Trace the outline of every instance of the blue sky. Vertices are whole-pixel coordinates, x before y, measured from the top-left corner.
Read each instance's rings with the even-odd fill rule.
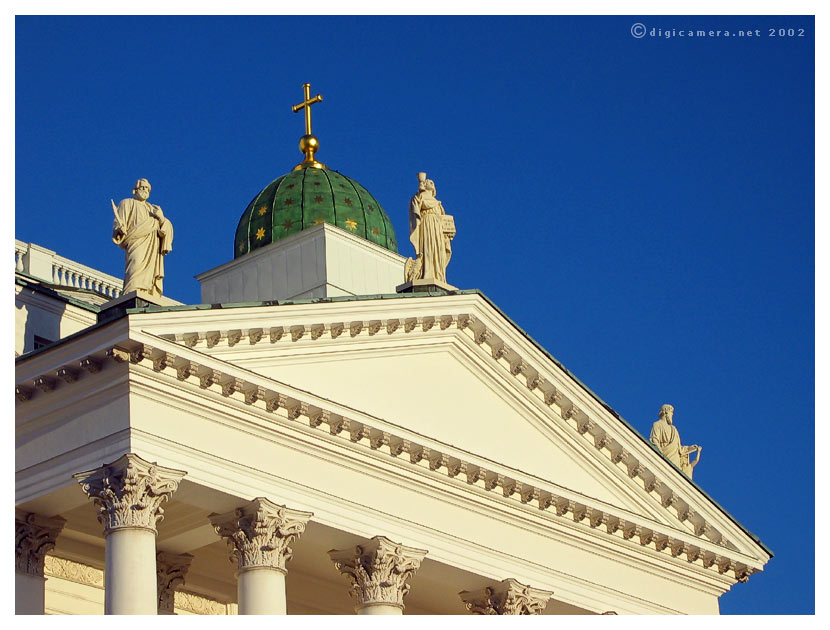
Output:
[[[151,198],[175,224],[174,250],[166,259],[165,294],[187,303],[201,302],[195,275],[232,259],[235,225],[251,197],[302,159],[296,143],[304,131],[302,115],[290,112],[306,81],[325,99],[312,110],[320,160],[366,186],[390,215],[404,255],[410,255],[406,206],[417,185],[415,173],[425,169],[458,227],[447,280],[458,287],[480,289],[646,437],[662,402],[672,402],[681,439],[704,447],[695,481],[776,552],[766,570],[720,598],[723,613],[812,613],[814,609],[814,235],[814,21],[812,17],[275,17],[17,17],[15,29],[15,236],[116,276],[123,272],[123,254],[110,240],[111,200],[129,196],[135,178],[148,177],[153,187]],[[667,29],[759,30],[759,37],[664,37]],[[636,22],[645,25],[645,37],[631,36]]]

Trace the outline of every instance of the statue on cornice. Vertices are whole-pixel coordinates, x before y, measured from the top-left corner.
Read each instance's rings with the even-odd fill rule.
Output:
[[[137,181],[133,190],[133,198],[123,199],[118,206],[112,201],[114,217],[112,241],[125,251],[125,270],[123,294],[138,290],[143,291],[153,296],[161,296],[164,273],[163,257],[172,250],[173,230],[172,224],[163,214],[161,207],[147,202],[152,187],[147,179],[142,178]]]
[[[702,449],[699,445],[682,446],[677,429],[673,424],[673,416],[674,406],[665,403],[660,409],[659,420],[654,423],[651,430],[650,441],[673,463],[685,474],[691,479],[694,467],[699,463]],[[697,456],[694,461],[690,461],[690,456],[697,452]]]
[[[426,172],[418,172],[418,193],[411,198],[409,210],[410,230],[410,240],[415,248],[416,258],[407,259],[405,270],[405,282],[411,282],[417,280],[431,280],[446,284],[446,270],[452,254],[450,242],[456,232],[453,217],[446,214],[442,204],[436,197],[436,190],[434,182],[426,177]]]

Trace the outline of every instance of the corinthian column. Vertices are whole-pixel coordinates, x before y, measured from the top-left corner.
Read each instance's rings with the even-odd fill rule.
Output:
[[[376,536],[364,544],[343,550],[332,550],[328,552],[337,570],[348,577],[351,583],[349,593],[358,601],[355,610],[358,615],[401,615],[404,608],[403,598],[409,591],[410,587],[407,582],[419,567],[427,551],[398,544],[382,536]]]
[[[84,491],[98,507],[98,520],[103,524],[106,541],[105,586],[105,614],[157,614],[158,598],[156,568],[156,525],[163,517],[162,503],[169,499],[186,472],[160,466],[146,461],[134,454],[126,454],[114,462],[94,470],[74,474]]]
[[[56,540],[66,521],[59,517],[47,518],[36,514],[15,510],[15,614],[44,614],[44,589],[45,585],[44,568],[44,559],[46,554],[55,547]]]
[[[458,594],[464,602],[468,610],[475,614],[490,615],[533,615],[542,613],[553,593],[521,584],[514,579],[508,578],[496,584],[474,591],[463,591]]]
[[[289,545],[304,531],[306,524],[313,514],[277,505],[265,498],[259,497],[230,513],[209,515],[217,534],[225,538],[231,548],[230,559],[237,564],[238,614],[286,614],[285,574],[286,564],[293,555]]]
[[[174,595],[176,588],[185,583],[185,577],[193,558],[190,554],[183,554],[179,555],[166,552],[159,552],[156,556],[158,600],[158,615],[174,615]]]

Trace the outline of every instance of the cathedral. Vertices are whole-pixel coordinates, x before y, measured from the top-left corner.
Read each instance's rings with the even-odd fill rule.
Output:
[[[698,447],[681,446],[668,409],[661,411],[661,443],[641,435],[480,291],[454,287],[446,281],[456,227],[424,172],[409,207],[410,232],[400,246],[387,212],[362,184],[317,160],[318,141],[311,129],[312,96],[306,83],[303,101],[293,108],[305,116],[301,163],[264,186],[245,208],[233,234],[233,259],[199,274],[201,304],[184,304],[163,293],[164,256],[175,247],[175,216],[167,217],[151,201],[151,182],[138,180],[132,197],[114,205],[113,243],[125,250],[125,277],[113,277],[30,242],[15,241],[16,529],[15,611],[19,614],[546,614],[718,614],[720,595],[764,569],[772,552],[693,481],[688,454]]]

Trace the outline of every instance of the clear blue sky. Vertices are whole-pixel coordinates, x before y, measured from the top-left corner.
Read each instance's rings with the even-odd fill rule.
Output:
[[[812,17],[551,17],[261,18],[18,17],[16,21],[16,236],[117,276],[123,272],[123,254],[110,240],[111,200],[129,196],[135,178],[150,178],[153,200],[175,224],[174,250],[166,259],[165,293],[188,304],[201,302],[195,275],[232,259],[235,224],[251,197],[302,159],[297,147],[304,121],[290,110],[306,81],[325,97],[312,114],[322,161],[358,181],[371,191],[391,217],[404,255],[411,255],[407,235],[407,199],[416,191],[416,171],[426,170],[459,228],[447,280],[460,288],[479,288],[645,436],[662,402],[672,402],[682,440],[705,447],[694,479],[777,554],[764,571],[720,598],[723,613],[812,613],[814,609],[814,21]],[[759,29],[760,37],[652,38],[650,29]],[[769,29],[794,28],[794,37],[769,36]],[[645,24],[646,37],[632,37],[634,22]]]

